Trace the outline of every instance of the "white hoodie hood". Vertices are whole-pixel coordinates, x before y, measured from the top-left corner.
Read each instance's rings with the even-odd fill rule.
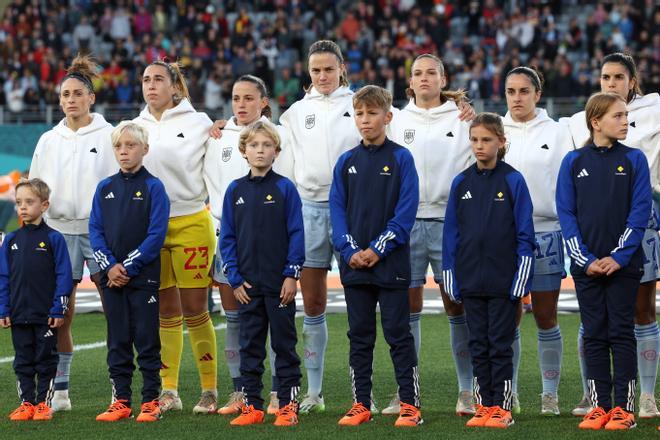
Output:
[[[294,180],[303,199],[322,202],[328,201],[333,169],[340,155],[359,144],[361,138],[354,122],[352,100],[353,92],[347,87],[342,86],[329,95],[323,95],[313,89],[281,115],[280,122],[283,127],[285,141],[283,146],[284,154],[280,155],[278,168],[283,170],[292,169]],[[284,172],[288,177],[291,173]]]
[[[66,124],[65,118],[57,126],[42,135],[34,151],[29,174],[30,178],[39,178],[45,181],[51,189],[50,206],[45,216],[49,225],[62,233],[75,235],[88,233],[88,222],[96,186],[104,178],[116,172],[119,168],[112,150],[111,139],[112,125],[107,122],[101,114],[92,113],[92,123],[73,132]]]
[[[203,176],[203,166],[212,122],[205,113],[196,111],[187,99],[183,99],[179,104],[163,113],[159,121],[154,118],[146,106],[134,121],[148,129],[150,150],[144,159],[144,164],[148,171],[163,182],[171,203],[170,217],[194,214],[204,209],[207,192]]]
[[[459,120],[459,111],[454,101],[450,100],[439,106],[429,109],[419,108],[411,98],[407,106],[396,114],[390,127],[394,141],[410,150],[414,158],[419,178],[420,192],[420,200],[417,218],[444,218],[451,185],[454,177],[470,165],[473,161],[469,139],[469,124]]]
[[[563,125],[549,118],[545,109],[536,109],[536,116],[530,121],[521,123],[513,121],[508,111],[503,120],[508,149],[504,161],[516,168],[524,177],[529,190],[534,208],[533,217],[535,232],[548,232],[560,230],[556,209],[555,194],[558,173],[564,156],[573,149],[572,141],[569,134]]]

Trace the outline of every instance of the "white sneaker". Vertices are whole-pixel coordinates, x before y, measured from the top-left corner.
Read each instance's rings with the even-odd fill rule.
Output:
[[[202,392],[199,402],[194,406],[193,411],[194,414],[212,414],[216,413],[217,409],[217,391],[206,390]]]
[[[593,406],[588,396],[584,395],[581,400],[571,412],[572,415],[576,417],[583,417],[587,415],[593,408]]]
[[[159,397],[159,407],[162,413],[171,410],[182,411],[182,403],[177,391],[173,390],[162,390],[162,391]]]
[[[271,391],[270,394],[270,399],[269,404],[267,408],[267,413],[273,415],[278,413],[279,409],[279,400],[277,396],[277,392]]]
[[[389,403],[387,407],[383,409],[381,413],[384,415],[399,415],[400,413],[400,401],[398,393],[395,393]]]
[[[70,411],[72,408],[71,402],[68,394],[68,390],[54,390],[51,404],[51,408],[54,412],[61,411]]]
[[[514,414],[519,414],[521,413],[521,409],[519,399],[518,393],[513,393],[512,396],[512,407],[511,412]]]
[[[456,415],[462,416],[473,415],[476,413],[475,404],[474,398],[472,392],[468,391],[461,391],[458,397],[455,410]]]
[[[645,419],[652,418],[660,417],[660,412],[658,411],[655,399],[653,395],[648,393],[642,393],[640,396],[640,400],[639,407],[640,405],[639,414],[639,418]]]
[[[541,415],[548,416],[556,416],[560,415],[560,412],[558,404],[558,398],[557,394],[551,393],[542,393],[541,396],[542,402],[541,409]]]
[[[324,399],[322,395],[306,395],[302,401],[299,408],[299,412],[303,414],[307,414],[317,412],[325,412],[325,406]]]

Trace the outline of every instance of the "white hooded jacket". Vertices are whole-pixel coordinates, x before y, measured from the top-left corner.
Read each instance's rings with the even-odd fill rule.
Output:
[[[171,203],[170,217],[174,217],[193,214],[204,209],[207,196],[203,168],[209,142],[209,132],[212,122],[205,113],[196,111],[187,99],[183,99],[178,105],[163,112],[159,121],[151,115],[147,105],[134,121],[147,129],[149,133],[149,152],[144,159],[144,164],[151,174],[157,177],[163,182]]]
[[[572,141],[564,125],[555,121],[548,116],[546,110],[536,108],[536,115],[532,120],[525,122],[515,122],[508,111],[503,119],[504,129],[507,142],[507,151],[504,161],[516,168],[523,176],[528,186],[534,209],[533,216],[535,232],[550,232],[560,230],[556,207],[555,196],[558,172],[564,156],[573,149]]]
[[[94,194],[98,183],[106,177],[116,172],[119,168],[113,153],[111,142],[112,125],[106,121],[101,114],[92,113],[92,123],[73,132],[67,125],[65,118],[56,126],[41,136],[34,151],[29,173],[29,178],[40,178],[48,184],[51,190],[50,206],[45,215],[47,224],[62,233],[76,235],[88,233],[88,223]]]
[[[425,109],[416,106],[412,98],[408,105],[396,114],[390,126],[393,140],[411,151],[419,177],[420,193],[420,201],[416,218],[444,218],[451,185],[454,177],[470,165],[473,161],[469,137],[469,123],[460,121],[458,117],[460,113],[454,101],[449,100],[437,107]]]

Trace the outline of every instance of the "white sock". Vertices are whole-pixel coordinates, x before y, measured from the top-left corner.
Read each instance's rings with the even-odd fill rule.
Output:
[[[305,355],[305,366],[307,371],[308,385],[308,395],[319,395],[322,391],[324,357],[327,345],[328,335],[327,324],[325,314],[314,317],[304,316],[303,327],[303,335]]]
[[[466,321],[465,314],[453,316],[448,316],[450,327],[450,340],[453,360],[454,360],[458,382],[459,392],[466,391],[472,391],[473,387],[473,376],[471,358],[468,345],[469,339],[468,327]]]
[[[637,356],[638,370],[640,382],[640,392],[654,395],[656,381],[658,361],[658,355],[660,340],[660,333],[656,322],[645,325],[635,325],[635,335],[637,343]]]
[[[561,332],[558,325],[554,327],[546,330],[538,329],[538,353],[543,389],[543,393],[557,394],[560,377],[561,365],[563,348],[563,344]]]

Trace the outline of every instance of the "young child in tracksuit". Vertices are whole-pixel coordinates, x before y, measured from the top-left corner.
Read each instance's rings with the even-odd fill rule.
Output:
[[[629,429],[635,427],[634,406],[637,369],[634,319],[637,288],[643,272],[643,251],[640,245],[652,208],[652,195],[648,163],[642,151],[625,146],[618,141],[626,138],[628,127],[626,103],[620,96],[612,93],[596,93],[587,102],[585,110],[590,139],[584,147],[569,153],[563,160],[558,177],[556,196],[558,214],[568,253],[572,260],[571,271],[575,283],[584,333],[584,344],[587,379],[590,397],[595,407],[584,418],[579,427],[585,429]],[[614,369],[613,378],[610,372],[610,363]]]
[[[37,178],[19,182],[16,188],[16,203],[19,216],[24,224],[20,229],[7,235],[0,250],[0,326],[11,329],[15,357],[13,365],[17,378],[17,387],[22,403],[8,418],[15,421],[34,420],[50,420],[52,416],[51,402],[58,361],[57,347],[57,328],[62,325],[72,287],[71,264],[64,237],[45,223],[42,216],[49,206],[50,189],[45,182]]]
[[[143,167],[142,160],[149,150],[147,130],[136,123],[124,121],[112,132],[112,146],[121,171],[99,182],[94,196],[89,225],[91,246],[102,273],[104,307],[107,323],[108,366],[112,385],[112,402],[108,410],[98,415],[96,421],[114,422],[131,416],[131,385],[134,366],[134,346],[138,354],[137,359],[143,378],[141,411],[136,420],[140,422],[152,422],[160,419],[161,413],[158,403],[161,382],[159,374],[161,365],[158,310],[158,296],[160,269],[160,251],[166,236],[170,203],[163,184]]]
[[[339,422],[340,425],[358,425],[371,420],[371,400],[373,352],[376,336],[376,306],[380,304],[381,320],[385,338],[388,343],[399,389],[400,413],[395,426],[417,426],[423,422],[420,410],[418,363],[409,323],[409,302],[407,290],[410,283],[410,255],[409,240],[419,202],[419,183],[413,158],[410,151],[386,138],[386,127],[392,119],[391,107],[392,95],[384,89],[370,85],[362,88],[353,96],[354,118],[363,140],[360,144],[340,156],[334,170],[329,202],[335,248],[340,254],[340,273],[347,305],[350,348],[349,363],[354,399],[354,405]]]
[[[239,303],[240,366],[242,384],[246,402],[241,414],[230,422],[234,427],[264,422],[262,390],[263,363],[266,355],[266,339],[270,328],[271,346],[276,355],[275,368],[278,381],[277,395],[280,407],[274,425],[279,426],[290,426],[298,424],[298,407],[297,396],[300,385],[300,360],[296,352],[295,299],[297,284],[304,259],[304,232],[301,200],[292,181],[272,171],[272,165],[280,150],[280,138],[274,126],[267,121],[257,121],[243,130],[239,139],[239,150],[250,166],[250,172],[245,176],[232,182],[225,192],[220,232],[220,251],[224,263],[223,270]]]
[[[443,277],[446,291],[453,301],[463,301],[470,336],[469,343],[474,375],[474,393],[477,406],[476,414],[467,423],[468,427],[508,428],[514,422],[511,415],[512,402],[513,354],[512,346],[516,330],[516,312],[520,299],[529,293],[534,269],[534,252],[536,247],[532,215],[533,209],[530,195],[523,177],[517,170],[501,160],[505,152],[505,138],[503,125],[499,116],[491,113],[481,113],[473,121],[470,128],[470,140],[477,162],[453,179],[445,218],[443,248]]]

